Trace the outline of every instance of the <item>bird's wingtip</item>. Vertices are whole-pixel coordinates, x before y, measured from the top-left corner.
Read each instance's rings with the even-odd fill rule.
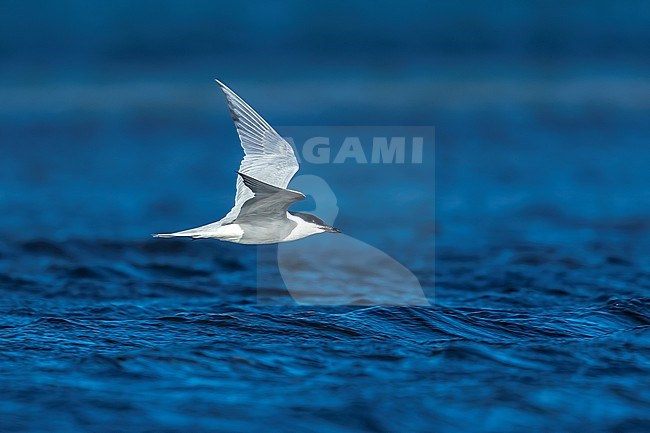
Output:
[[[218,79],[215,78],[214,80],[219,86],[223,88],[226,87],[225,84]]]

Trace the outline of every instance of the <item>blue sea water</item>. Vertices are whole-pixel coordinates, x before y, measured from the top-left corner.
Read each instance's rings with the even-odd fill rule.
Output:
[[[470,7],[435,4],[410,8],[399,4],[369,12],[358,3],[311,5],[299,2],[249,12],[243,4],[161,2],[154,7],[89,2],[84,10],[68,0],[40,8],[17,2],[6,25],[0,27],[0,350],[0,432],[296,432],[509,432],[532,431],[647,432],[650,428],[650,101],[647,12],[640,1],[619,6],[603,1],[538,10],[526,2],[469,3]],[[422,164],[302,164],[300,173],[321,176],[336,196],[336,224],[346,235],[390,255],[416,275],[431,307],[297,305],[273,268],[259,261],[266,250],[214,241],[152,239],[150,234],[193,227],[221,218],[230,209],[241,148],[222,96],[212,78],[222,79],[282,132],[333,125],[366,131],[376,126],[435,126],[435,146],[424,147]],[[324,266],[312,275],[311,289],[317,292],[341,269]],[[315,196],[302,205],[306,211],[319,201]],[[322,242],[338,242],[333,235],[321,235]]]
[[[1,161],[3,234],[0,244],[1,335],[0,370],[0,423],[2,432],[37,431],[255,431],[267,427],[275,431],[508,431],[535,430],[646,431],[648,424],[650,347],[648,194],[650,151],[642,139],[648,136],[647,106],[627,106],[616,96],[594,104],[579,95],[561,105],[545,106],[544,95],[565,84],[540,83],[524,75],[525,86],[543,86],[535,95],[510,95],[509,107],[486,101],[454,107],[470,83],[442,77],[443,85],[426,88],[431,94],[451,95],[443,102],[416,101],[412,112],[423,110],[436,122],[436,150],[425,149],[423,165],[408,168],[304,165],[302,171],[323,175],[337,195],[340,213],[336,222],[346,233],[391,254],[417,275],[433,307],[260,305],[257,290],[267,277],[256,261],[257,249],[218,242],[151,239],[150,234],[218,219],[232,201],[233,168],[240,156],[237,138],[217,88],[209,80],[179,88],[166,82],[171,96],[136,107],[151,96],[142,84],[105,89],[103,82],[84,87],[82,99],[142,91],[129,111],[106,100],[94,111],[77,111],[66,97],[25,108],[2,113],[5,157]],[[312,108],[297,92],[321,94],[327,83],[293,89],[290,82],[266,86],[245,80],[231,85],[275,123],[289,123],[296,103],[306,108],[295,124],[311,124],[318,116],[334,123],[341,118]],[[384,182],[404,191],[381,197],[371,191]],[[349,106],[346,110],[369,122],[375,115]],[[186,93],[204,98],[194,105],[177,102]],[[477,84],[476,97],[496,83],[487,78]],[[47,110],[57,102],[70,105],[59,112]],[[597,85],[636,86],[602,79]],[[377,96],[359,91],[361,100],[376,101]],[[346,86],[361,88],[353,79]]]

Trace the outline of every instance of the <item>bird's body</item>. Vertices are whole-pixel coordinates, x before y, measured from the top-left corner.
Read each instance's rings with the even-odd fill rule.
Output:
[[[245,222],[239,223],[235,222],[217,227],[216,229],[195,235],[191,235],[194,239],[207,238],[212,238],[236,243],[257,245],[264,244],[270,244],[293,241],[315,234],[324,232],[313,225],[306,222],[292,213],[287,212],[285,220],[280,220],[270,219],[268,220],[260,219],[254,222]],[[159,237],[190,236],[189,234],[184,234],[180,233],[165,235],[155,235]]]
[[[222,83],[217,81],[224,93],[245,154],[239,168],[234,206],[226,216],[217,222],[179,232],[153,235],[162,238],[181,237],[189,237],[195,239],[211,238],[242,244],[269,244],[292,241],[323,232],[340,232],[316,217],[305,213],[287,211],[290,205],[305,198],[302,193],[287,189],[288,183],[298,170],[298,162],[290,145],[271,126],[237,95]]]

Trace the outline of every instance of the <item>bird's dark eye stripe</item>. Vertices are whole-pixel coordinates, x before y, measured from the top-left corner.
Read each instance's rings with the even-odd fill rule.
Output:
[[[290,212],[294,215],[299,217],[305,221],[311,223],[316,224],[322,226],[328,226],[322,220],[317,217],[313,215],[301,212]]]

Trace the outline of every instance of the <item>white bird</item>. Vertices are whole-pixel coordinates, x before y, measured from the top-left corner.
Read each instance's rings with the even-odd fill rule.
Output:
[[[340,233],[340,230],[328,225],[316,216],[300,212],[288,211],[289,206],[306,198],[301,192],[286,189],[288,184],[300,167],[292,148],[264,119],[236,94],[219,80],[215,80],[225,94],[229,109],[237,130],[245,155],[239,167],[236,188],[235,204],[228,214],[219,221],[198,227],[173,233],[153,235],[160,238],[187,237],[195,239],[209,238],[244,244],[269,244],[292,241],[325,232]]]

